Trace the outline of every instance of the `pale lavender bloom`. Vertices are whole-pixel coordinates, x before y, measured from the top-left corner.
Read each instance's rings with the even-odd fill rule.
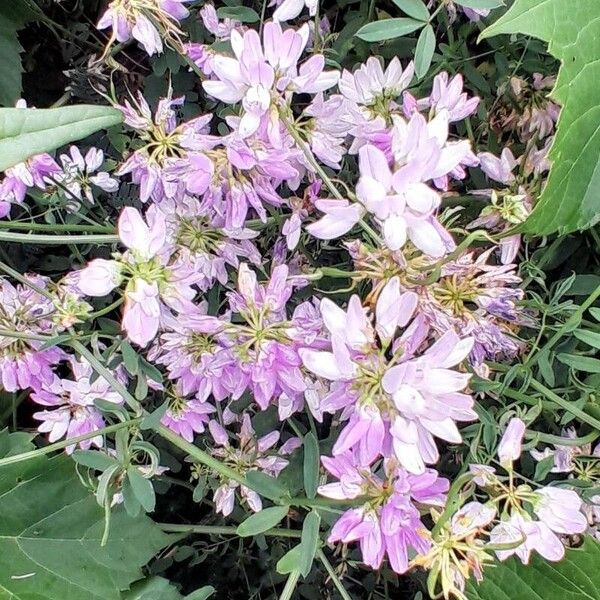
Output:
[[[467,93],[463,92],[463,79],[461,75],[457,74],[450,80],[447,72],[441,72],[434,78],[432,91],[430,96],[422,102],[422,106],[427,106],[431,108],[433,114],[437,114],[444,110],[448,112],[448,121],[453,122],[462,120],[474,113],[476,111],[480,101],[478,97],[468,97]]]
[[[459,393],[467,384],[470,376],[448,369],[463,360],[471,349],[472,339],[461,340],[450,331],[418,358],[412,357],[401,343],[394,344],[392,354],[398,353],[390,365],[375,337],[376,330],[384,349],[388,347],[396,328],[407,324],[416,306],[416,295],[411,293],[400,294],[398,278],[393,278],[380,294],[375,311],[377,318],[375,330],[357,295],[351,298],[346,313],[326,298],[320,302],[324,323],[330,333],[332,351],[305,349],[299,351],[305,366],[317,376],[333,382],[329,393],[321,402],[320,411],[334,412],[343,408],[348,421],[334,445],[333,452],[335,456],[354,447],[363,463],[369,463],[379,455],[394,456],[409,472],[422,473],[425,463],[435,463],[439,457],[433,436],[457,443],[462,440],[454,420],[472,420],[476,418],[470,396]]]
[[[431,544],[424,534],[425,527],[414,503],[443,506],[450,482],[438,477],[437,471],[429,470],[420,475],[414,475],[397,466],[396,460],[385,461],[385,481],[372,472],[369,465],[361,463],[353,453],[347,452],[332,458],[322,457],[323,466],[340,482],[319,486],[319,494],[330,498],[341,499],[365,498],[364,506],[346,511],[332,527],[328,540],[329,544],[339,541],[344,544],[359,541],[363,562],[375,569],[379,568],[386,554],[393,570],[401,574],[409,569],[409,549],[419,554],[426,554]]]
[[[65,357],[65,353],[55,345],[42,350],[43,341],[0,336],[0,374],[2,387],[8,392],[39,386],[52,381],[54,377],[53,366]],[[42,335],[51,337],[64,329],[55,323],[56,308],[52,301],[29,287],[21,284],[14,286],[6,279],[0,279],[0,326],[4,329],[27,335]],[[47,279],[37,276],[26,276],[31,282],[41,288],[47,288]]]
[[[94,406],[95,399],[120,404],[124,401],[121,395],[113,390],[111,384],[99,375],[93,378],[94,372],[90,364],[84,359],[79,361],[71,357],[69,361],[73,379],[62,379],[55,375],[51,381],[41,381],[33,385],[32,400],[49,409],[34,413],[33,418],[41,422],[37,430],[42,433],[50,433],[48,438],[51,443],[65,437],[70,438],[91,433],[104,427],[105,422],[101,412]],[[80,448],[89,449],[92,445],[103,447],[103,437],[99,435],[78,443]],[[73,453],[76,445],[66,447],[66,453]],[[117,373],[118,377],[123,380],[122,374]]]
[[[476,257],[474,252],[467,252],[454,261],[448,263],[442,268],[441,277],[434,285],[421,287],[421,300],[419,310],[428,320],[438,333],[442,334],[450,328],[455,328],[473,337],[474,344],[470,359],[474,365],[480,365],[486,358],[513,357],[519,354],[525,345],[515,336],[514,325],[531,326],[532,321],[519,304],[523,297],[523,291],[516,286],[522,281],[515,273],[516,265],[499,265],[487,264],[493,247]]]
[[[109,47],[115,40],[122,43],[128,41],[132,37],[139,42],[150,56],[163,50],[161,36],[176,37],[181,33],[177,26],[178,22],[188,16],[190,11],[183,4],[191,0],[153,0],[149,2],[141,0],[129,0],[125,3],[120,0],[113,0],[100,18],[97,24],[98,30],[112,28],[111,38],[108,43]],[[158,30],[155,25],[156,21],[160,24],[162,31]],[[147,16],[148,12],[152,16],[152,20]]]
[[[572,490],[551,486],[547,486],[534,491],[533,509],[538,518],[555,532],[561,534],[568,534],[583,533],[587,528],[587,520],[581,511],[583,503],[578,494]]]
[[[522,451],[522,442],[526,427],[525,423],[519,418],[513,416],[509,422],[498,446],[497,453],[501,463],[507,466],[512,465],[513,462],[519,459]]]
[[[583,446],[563,445],[554,445],[554,450],[547,448],[543,451],[531,450],[530,453],[536,461],[540,461],[550,456],[554,457],[554,463],[550,472],[555,473],[569,473],[573,471],[575,466],[575,460],[578,455],[591,453],[591,444],[587,444]],[[561,433],[561,437],[568,439],[572,439],[576,437],[576,430],[572,427],[564,429]],[[600,449],[597,446],[595,453]]]
[[[259,471],[276,478],[282,470],[287,466],[289,461],[283,457],[294,451],[299,445],[299,440],[292,438],[277,450],[273,447],[279,442],[279,432],[275,431],[257,439],[248,413],[244,413],[241,418],[240,430],[237,436],[237,443],[231,445],[228,433],[218,422],[213,420],[209,422],[209,429],[216,446],[210,451],[213,455],[226,462],[242,476],[251,471]],[[259,512],[262,508],[262,501],[259,495],[248,487],[241,485],[236,481],[221,476],[221,483],[214,494],[215,509],[226,517],[232,512],[235,504],[235,493],[238,487],[242,498],[253,512]]]
[[[474,8],[462,7],[463,11],[469,20],[475,22],[479,22],[483,18],[488,16],[490,12],[490,9],[478,8]]]
[[[319,93],[315,97],[310,105],[305,109],[303,115],[311,117],[306,127],[306,136],[311,149],[316,157],[320,159],[323,163],[335,169],[339,169],[341,160],[346,153],[345,140],[352,127],[351,121],[348,117],[348,109],[346,100],[341,95],[335,95],[325,100],[323,94]]]
[[[120,176],[130,172],[133,183],[140,185],[140,200],[145,203],[150,199],[159,202],[166,198],[175,198],[181,200],[186,190],[186,180],[194,177],[197,186],[201,184],[205,187],[188,191],[202,194],[208,185],[207,178],[212,171],[206,164],[206,158],[202,152],[211,149],[219,143],[219,138],[209,135],[208,125],[212,118],[212,114],[202,115],[183,123],[178,124],[175,109],[183,104],[184,96],[173,99],[170,94],[159,101],[154,117],[148,104],[140,93],[134,101],[127,100],[121,105],[116,106],[122,111],[126,124],[136,130],[138,136],[144,145],[131,154],[115,173]]]
[[[482,504],[476,501],[471,501],[461,507],[452,517],[450,527],[453,534],[463,537],[474,533],[490,524],[495,517],[497,511],[495,506]]]
[[[184,394],[181,385],[177,384],[167,391],[167,395],[169,402],[167,410],[161,419],[161,423],[179,435],[188,442],[193,443],[195,433],[202,433],[210,420],[209,415],[217,410],[200,394],[190,397],[185,393]]]
[[[479,153],[478,156],[480,163],[480,167],[488,177],[498,182],[508,185],[514,183],[515,179],[513,172],[514,168],[519,164],[519,160],[515,159],[514,155],[509,148],[504,148],[499,159],[494,154],[487,152]]]
[[[284,32],[278,22],[265,24],[262,43],[256,31],[248,30],[242,35],[234,30],[231,34],[231,43],[235,57],[215,56],[212,67],[216,79],[203,82],[203,87],[207,93],[228,104],[242,103],[244,111],[238,127],[239,136],[245,138],[256,132],[263,123],[268,126],[269,140],[279,140],[280,136],[276,105],[271,110],[274,95],[290,96],[294,93],[314,94],[328,89],[337,83],[339,75],[337,71],[324,71],[325,58],[321,55],[314,55],[298,67],[298,61],[307,44],[309,31],[306,25],[298,30],[288,29]]]
[[[119,217],[118,230],[121,241],[129,250],[112,261],[94,259],[78,275],[78,287],[82,293],[91,296],[104,296],[123,282],[127,282],[124,292],[125,301],[122,325],[130,339],[141,346],[145,346],[155,337],[162,319],[172,310],[179,312],[193,309],[191,302],[196,293],[191,287],[200,277],[187,262],[177,258],[172,262],[173,247],[167,241],[166,223],[163,215],[156,205],[152,205],[146,213],[146,223],[136,208],[126,207]]]
[[[51,156],[47,154],[41,154],[31,157],[26,161],[18,164],[8,169],[4,173],[4,177],[0,184],[0,218],[7,216],[10,211],[11,204],[22,204],[29,189],[35,187],[39,189],[45,190],[48,185],[47,180],[59,174],[61,170],[59,166]]]
[[[201,69],[202,73],[208,76],[213,73],[212,64],[215,54],[209,45],[191,42],[185,44],[184,47],[185,54],[195,63],[197,67]]]
[[[319,0],[273,0],[270,5],[276,4],[277,8],[273,14],[273,20],[277,22],[283,22],[291,20],[299,16],[302,11],[305,7],[308,9],[310,17],[315,17],[318,7]]]
[[[533,146],[525,158],[525,174],[533,174],[536,178],[549,171],[552,164],[548,157],[549,152],[554,142],[554,135],[547,138],[543,147],[538,149],[536,146]]]
[[[476,464],[469,464],[469,470],[473,477],[473,482],[477,485],[481,487],[485,487],[489,485],[495,481],[495,474],[496,472],[494,468],[488,465]]]
[[[230,39],[232,30],[242,31],[243,29],[240,22],[231,18],[225,18],[220,21],[218,17],[216,9],[212,3],[207,2],[207,3],[203,5],[199,12],[203,23],[206,29],[215,36],[216,39],[220,41],[225,41]]]
[[[49,184],[56,181],[69,192],[69,199],[75,198],[81,200],[85,197],[90,203],[94,203],[93,186],[106,192],[113,193],[119,189],[119,182],[106,171],[98,171],[102,165],[104,158],[103,151],[93,147],[88,150],[84,157],[76,146],[71,146],[68,154],[60,154],[62,169],[59,173],[53,174]]]

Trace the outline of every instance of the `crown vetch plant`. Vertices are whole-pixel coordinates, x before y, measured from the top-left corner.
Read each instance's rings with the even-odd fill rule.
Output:
[[[586,403],[565,399],[534,378],[534,368],[552,388],[551,351],[576,313],[580,317],[600,293],[597,289],[580,310],[560,300],[569,288],[547,289],[541,268],[529,258],[540,241],[523,239],[518,230],[535,205],[551,165],[547,157],[560,107],[545,96],[555,80],[546,63],[528,75],[520,63],[500,82],[495,100],[462,61],[446,58],[442,46],[424,78],[421,35],[413,57],[377,57],[378,46],[344,57],[332,9],[311,1],[275,0],[257,12],[243,5],[216,6],[181,0],[111,0],[95,22],[106,42],[88,67],[98,75],[98,92],[122,113],[123,126],[56,154],[37,154],[7,169],[0,180],[0,234],[7,243],[61,245],[69,259],[12,268],[13,250],[0,256],[0,369],[2,390],[14,399],[14,426],[32,429],[74,458],[79,474],[105,511],[105,542],[118,504],[134,518],[143,511],[172,520],[186,509],[185,523],[160,525],[168,530],[209,535],[264,534],[277,540],[270,549],[259,535],[252,549],[288,580],[279,598],[290,600],[300,578],[319,589],[320,565],[344,600],[365,566],[378,571],[386,599],[391,583],[424,571],[429,597],[468,598],[468,581],[484,581],[495,562],[514,556],[527,565],[533,552],[557,562],[584,532],[598,537],[600,496],[586,489],[599,479],[591,448],[600,424]],[[396,1],[421,28],[444,22],[451,56],[456,32],[474,32],[496,3]],[[142,65],[185,64],[185,69],[132,89],[104,77],[123,52],[133,52]],[[182,559],[206,560],[193,545],[181,551]],[[574,370],[596,364],[557,356]],[[598,348],[597,331],[576,338]],[[551,318],[558,319],[549,342],[544,341]],[[228,544],[223,555],[242,551]]]

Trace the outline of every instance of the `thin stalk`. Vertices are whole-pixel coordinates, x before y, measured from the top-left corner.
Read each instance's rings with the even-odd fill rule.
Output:
[[[333,568],[322,549],[318,548],[317,551],[317,556],[324,566],[332,581],[343,600],[352,600],[352,598],[346,590],[343,585],[339,577]]]
[[[179,524],[157,523],[158,527],[167,533],[182,533],[195,534],[218,535],[225,535],[238,536],[236,527],[230,526],[216,526],[194,525]],[[274,528],[263,532],[261,534],[270,537],[277,537],[301,539],[301,531],[292,530],[281,528]]]
[[[573,403],[559,396],[554,392],[536,380],[531,378],[528,383],[534,389],[542,394],[548,399],[557,404],[570,413],[577,417],[582,421],[600,431],[600,421],[584,412],[583,410],[572,405]]]
[[[119,236],[115,234],[66,235],[56,235],[28,234],[4,231],[0,231],[0,241],[8,242],[32,244],[45,245],[87,244],[111,244],[119,242]]]
[[[539,442],[542,442],[559,446],[583,446],[594,441],[600,436],[600,432],[596,431],[593,431],[586,435],[581,437],[569,438],[547,434],[535,431],[527,431],[525,435],[526,439],[533,439]]]
[[[279,600],[291,600],[293,594],[300,577],[300,574],[298,570],[294,570],[289,576],[283,591],[281,595]]]
[[[28,340],[39,341],[45,342],[52,339],[52,336],[46,336],[34,334],[30,334],[21,332],[0,329],[0,337],[6,337],[11,338]]]
[[[124,298],[120,297],[115,301],[107,306],[99,310],[88,315],[88,318],[91,319],[97,318],[109,313],[120,306],[124,302]]]
[[[54,303],[54,299],[50,293],[46,290],[38,286],[31,281],[23,275],[5,263],[0,260],[0,269],[21,283],[29,287],[41,295],[45,297]]]
[[[63,449],[67,447],[93,438],[99,435],[106,435],[128,427],[135,426],[141,422],[142,417],[122,422],[112,425],[78,436],[66,439],[62,441],[51,444],[42,448],[7,457],[0,460],[0,467],[25,461]]]
[[[598,286],[591,295],[587,298],[585,302],[579,306],[549,340],[533,356],[530,355],[524,363],[525,368],[536,364],[541,354],[550,350],[569,329],[580,321],[582,315],[600,296],[600,286]]]
[[[60,224],[46,224],[11,221],[5,222],[0,220],[0,229],[22,229],[31,231],[54,232],[52,231],[67,232],[73,231],[78,232],[89,232],[110,233],[115,231],[114,227],[109,226],[97,225]]]

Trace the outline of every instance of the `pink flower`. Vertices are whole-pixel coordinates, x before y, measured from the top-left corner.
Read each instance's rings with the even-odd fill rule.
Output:
[[[519,459],[522,451],[522,442],[526,427],[524,422],[520,418],[514,417],[509,422],[497,449],[497,453],[501,463],[506,466],[510,465],[515,461]]]
[[[462,120],[474,113],[476,111],[480,101],[479,97],[474,97],[468,98],[467,94],[463,92],[463,77],[459,74],[455,75],[449,82],[449,77],[447,72],[441,72],[434,78],[432,91],[426,103],[432,108],[435,113],[445,110],[448,112],[449,123]]]
[[[499,159],[494,154],[487,152],[479,153],[478,156],[480,163],[480,167],[488,177],[503,184],[510,185],[515,181],[515,177],[512,172],[519,163],[514,156],[509,148],[504,148]]]

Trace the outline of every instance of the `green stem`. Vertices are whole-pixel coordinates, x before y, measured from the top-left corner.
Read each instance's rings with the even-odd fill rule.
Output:
[[[188,442],[172,431],[163,425],[159,424],[155,429],[156,433],[182,450],[198,462],[221,474],[227,478],[233,480],[250,489],[255,489],[248,482],[245,477],[221,462],[196,446]]]
[[[584,412],[583,410],[573,405],[573,403],[559,396],[551,390],[536,380],[531,378],[528,383],[532,388],[541,393],[547,398],[584,422],[595,428],[596,430],[600,431],[600,421]]]
[[[538,350],[534,356],[530,355],[524,363],[524,367],[530,367],[537,363],[541,354],[550,350],[558,341],[558,340],[574,326],[578,324],[583,314],[600,296],[600,286],[598,286],[591,295],[587,298],[585,302],[579,306],[577,310],[573,312],[567,320],[546,343],[543,347]]]
[[[327,558],[322,549],[318,548],[316,553],[318,558],[323,564],[332,581],[339,593],[343,600],[352,600],[352,598],[346,590],[343,585],[339,577],[333,568],[333,567]]]
[[[560,446],[583,446],[596,440],[600,436],[600,432],[596,431],[593,431],[586,435],[581,437],[570,438],[552,435],[534,431],[527,431],[525,435],[527,439],[533,439],[537,441]]]
[[[88,315],[88,319],[92,319],[100,317],[111,312],[123,303],[124,299],[122,296],[115,301],[102,309],[99,310]]]
[[[0,221],[0,229],[20,229],[32,231],[52,232],[55,231],[65,232],[66,231],[111,233],[116,230],[112,227],[108,226],[96,225],[59,224],[45,224],[10,221]]]
[[[20,273],[9,266],[5,262],[0,261],[0,269],[24,285],[28,286],[39,294],[45,297],[54,303],[54,299],[50,293],[46,290],[38,286],[31,281]]]
[[[300,577],[300,574],[298,570],[294,570],[289,576],[283,591],[281,595],[279,600],[291,600],[292,597]]]
[[[237,528],[232,526],[215,526],[193,525],[179,524],[157,523],[159,528],[168,533],[184,533],[195,534],[218,535],[225,535],[238,536]],[[301,531],[292,530],[281,528],[274,528],[263,532],[262,535],[273,537],[277,537],[301,539]]]
[[[111,244],[119,242],[119,236],[115,234],[111,234],[69,235],[65,236],[57,235],[50,235],[30,234],[0,231],[0,241],[7,242],[47,245],[84,244]]]
[[[99,435],[106,435],[128,427],[134,426],[141,423],[142,417],[122,422],[112,425],[78,436],[66,439],[62,441],[51,444],[42,448],[15,455],[0,459],[0,467],[25,461],[63,449],[67,447],[93,438]]]
[[[20,332],[13,331],[0,329],[0,337],[5,337],[19,339],[39,341],[45,342],[53,338],[50,336],[45,336],[33,334],[28,334]]]

